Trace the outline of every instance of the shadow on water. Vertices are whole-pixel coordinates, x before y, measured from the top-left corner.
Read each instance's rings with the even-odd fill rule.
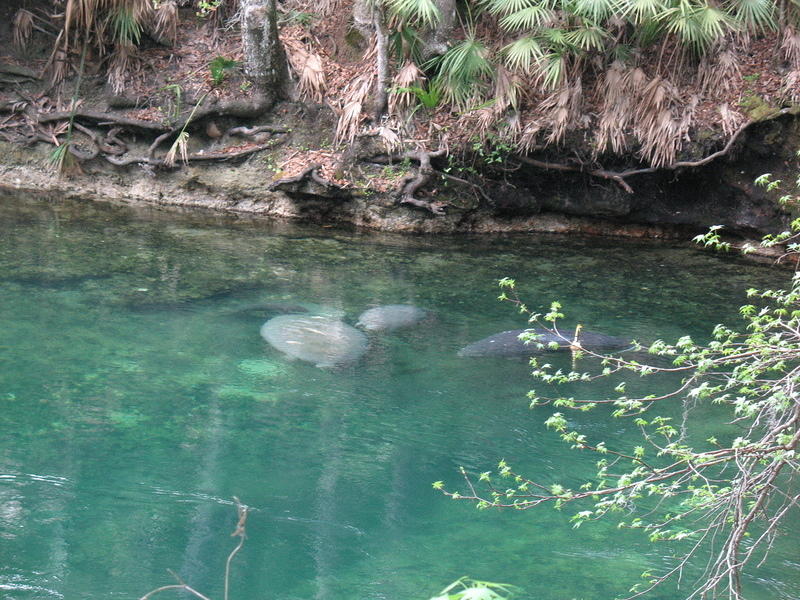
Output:
[[[170,581],[164,570],[170,567],[209,596],[218,597],[236,518],[232,495],[253,507],[245,548],[235,559],[232,598],[268,594],[276,599],[427,598],[461,575],[517,584],[538,599],[613,597],[624,593],[643,570],[667,565],[672,549],[649,545],[640,535],[603,523],[572,530],[568,515],[555,511],[487,513],[445,499],[430,488],[434,480],[459,485],[458,466],[479,472],[493,469],[500,458],[549,481],[580,482],[595,469],[591,458],[568,452],[542,422],[548,413],[529,410],[526,393],[533,385],[526,360],[458,357],[459,349],[490,335],[526,326],[512,307],[497,302],[497,278],[515,277],[522,297],[537,311],[559,299],[566,309],[565,331],[581,324],[590,331],[647,342],[690,334],[704,341],[715,322],[735,325],[746,288],[780,285],[784,274],[684,247],[538,236],[458,237],[408,237],[219,218],[15,197],[0,199],[0,488],[0,589],[4,598],[135,598]],[[294,360],[267,344],[258,333],[264,321],[280,314],[332,314],[352,326],[368,307],[411,303],[437,317],[402,330],[369,332],[367,353],[355,364],[326,370]],[[790,599],[800,576],[791,545],[778,542],[774,563],[751,578],[753,600]],[[612,444],[631,438],[629,426],[602,411],[572,418],[587,434]],[[734,434],[715,407],[698,406],[695,435]],[[575,385],[569,392],[593,398],[613,388]],[[569,369],[570,355],[554,353],[547,360]],[[665,589],[656,598],[672,599],[675,590]]]

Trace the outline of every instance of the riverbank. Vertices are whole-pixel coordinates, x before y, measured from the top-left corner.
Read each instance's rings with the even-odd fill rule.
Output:
[[[172,168],[153,168],[145,162],[116,166],[98,158],[83,162],[78,170],[59,174],[53,168],[50,148],[42,144],[27,146],[0,141],[0,188],[62,194],[66,198],[205,210],[244,216],[254,215],[328,224],[347,224],[376,230],[415,233],[551,232],[641,238],[685,238],[712,225],[724,225],[727,230],[742,237],[753,237],[785,227],[792,213],[753,181],[767,171],[776,178],[789,177],[795,160],[794,145],[800,138],[800,119],[792,113],[749,126],[729,153],[696,168],[648,170],[627,179],[630,190],[590,173],[558,171],[524,166],[499,178],[489,172],[479,186],[456,177],[441,177],[431,192],[443,207],[439,214],[397,201],[396,182],[407,176],[408,164],[360,164],[358,180],[344,186],[330,181],[311,170],[298,177],[283,177],[274,170],[275,150],[267,149],[227,160],[179,162]],[[314,134],[320,118],[297,117],[297,110],[280,145],[290,147],[303,145]],[[298,105],[286,104],[270,115],[285,115]],[[254,121],[254,126],[269,127],[270,122]]]

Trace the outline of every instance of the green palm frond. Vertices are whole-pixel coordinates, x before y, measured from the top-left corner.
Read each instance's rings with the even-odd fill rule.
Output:
[[[606,30],[596,26],[584,26],[573,30],[569,32],[564,36],[568,44],[586,51],[595,50],[602,51],[605,47],[605,43],[608,37],[608,33]]]
[[[619,4],[620,13],[634,24],[638,25],[655,18],[665,10],[667,6],[664,0],[621,0]]]
[[[429,27],[433,27],[439,22],[441,15],[440,10],[432,0],[386,0],[391,11],[398,15],[406,22],[418,24]]]
[[[619,0],[573,0],[570,4],[570,12],[582,17],[587,18],[596,23],[602,22],[618,10]]]
[[[725,12],[704,2],[694,3],[689,0],[679,0],[677,5],[662,12],[659,18],[668,32],[673,34],[685,45],[700,53],[704,51],[716,41],[722,38],[726,32],[732,29],[732,22]]]
[[[540,7],[544,9],[552,9],[556,1],[552,0],[486,0],[480,4],[489,13],[495,15],[509,15],[529,8]]]
[[[562,51],[547,53],[539,63],[541,71],[541,77],[542,85],[545,89],[552,90],[558,88],[564,79],[567,71],[567,60],[566,53]]]
[[[565,29],[554,27],[549,27],[547,28],[543,28],[538,32],[550,47],[558,49],[565,48],[570,48],[572,45],[569,39],[569,31]]]
[[[527,36],[518,39],[504,47],[501,51],[502,56],[504,56],[506,65],[510,70],[515,71],[530,72],[533,66],[543,58],[544,53],[538,41],[534,37]]]
[[[556,15],[554,11],[545,4],[528,7],[510,14],[500,20],[501,27],[510,31],[529,30],[538,28],[555,20]]]
[[[430,64],[437,68],[438,73],[435,80],[440,87],[445,100],[462,109],[476,96],[478,91],[485,85],[486,79],[492,75],[493,71],[492,65],[487,58],[489,50],[480,42],[471,36],[451,47],[445,54],[432,60]]]
[[[741,23],[742,26],[749,30],[773,30],[777,28],[777,24],[775,16],[776,10],[776,3],[772,0],[733,0],[728,7],[729,12],[737,23]]]
[[[111,20],[114,39],[117,43],[125,45],[135,45],[139,43],[142,31],[141,26],[136,17],[133,10],[125,6],[121,7],[111,15]]]

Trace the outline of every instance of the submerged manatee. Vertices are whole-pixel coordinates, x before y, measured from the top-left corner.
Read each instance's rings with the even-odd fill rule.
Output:
[[[282,315],[269,320],[261,326],[260,334],[271,346],[288,356],[312,363],[319,367],[332,367],[356,362],[366,352],[368,343],[366,336],[361,332],[339,320],[321,315]]]
[[[457,355],[464,357],[507,356],[529,356],[552,349],[547,346],[554,342],[558,345],[558,350],[570,349],[574,333],[562,332],[563,337],[545,329],[517,329],[498,333],[470,344],[460,350]],[[582,330],[579,334],[578,341],[584,349],[596,352],[601,352],[624,349],[630,346],[631,342],[625,339]],[[518,337],[525,332],[531,332],[539,336],[536,340],[526,343]]]
[[[356,326],[364,329],[368,331],[388,331],[405,327],[412,326],[429,317],[430,315],[429,311],[412,305],[404,304],[376,306],[365,311],[359,316]]]

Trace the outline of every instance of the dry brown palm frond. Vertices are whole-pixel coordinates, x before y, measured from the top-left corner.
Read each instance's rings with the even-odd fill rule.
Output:
[[[635,108],[635,123],[634,132],[641,144],[641,155],[654,166],[659,167],[673,163],[680,145],[682,135],[680,124],[673,116],[673,108],[678,102],[676,89],[669,81],[657,76],[643,90]]]
[[[402,141],[399,135],[387,125],[379,127],[377,132],[388,154],[396,153],[402,146]]]
[[[790,102],[795,104],[800,103],[800,68],[789,71],[783,78],[781,84],[780,92],[783,97]]]
[[[519,100],[521,83],[521,79],[519,75],[513,73],[500,64],[496,71],[494,82],[494,91],[493,96],[494,102],[493,107],[496,113],[501,113],[510,108],[516,110],[519,105]]]
[[[705,54],[701,60],[698,68],[697,79],[698,86],[702,94],[712,97],[718,97],[731,91],[735,82],[740,81],[741,75],[738,56],[731,50],[727,49],[720,52]]]
[[[677,135],[680,140],[684,140],[690,143],[689,131],[694,121],[696,110],[700,101],[700,97],[696,94],[692,94],[690,97],[688,102],[684,103],[680,120],[677,124]]]
[[[718,107],[720,115],[723,132],[726,136],[732,135],[743,123],[745,119],[741,114],[731,109],[727,103],[724,103]]]
[[[337,145],[343,141],[352,142],[360,126],[362,109],[369,96],[373,80],[373,74],[370,72],[355,79],[345,90],[343,94],[343,101],[344,105],[338,119],[333,144]]]
[[[188,164],[188,151],[189,133],[184,130],[179,133],[179,134],[164,157],[164,164],[168,167],[172,168],[175,164],[176,155],[180,155],[181,160],[184,164]]]
[[[302,41],[294,37],[287,37],[283,41],[288,61],[298,80],[298,91],[301,98],[317,102],[322,102],[327,86],[322,58],[317,54],[309,50]]]
[[[633,114],[632,108],[634,104],[637,92],[635,88],[638,79],[638,75],[619,61],[614,61],[607,71],[603,75],[600,86],[600,90],[603,96],[603,103],[600,115],[596,140],[596,153],[603,153],[609,146],[614,153],[620,153],[627,148],[627,131],[631,125]]]
[[[517,149],[524,154],[530,153],[531,152],[539,147],[538,138],[539,140],[539,134],[544,130],[544,125],[539,119],[534,119],[527,123],[522,130],[519,140],[516,145]]]
[[[150,29],[154,37],[159,43],[163,43],[169,45],[174,45],[177,41],[177,37],[179,17],[177,3],[173,0],[163,0],[147,14],[147,20]]]
[[[25,49],[33,31],[33,13],[24,9],[19,9],[15,14],[12,22],[13,34],[13,40],[15,47],[21,50]]]
[[[789,25],[784,28],[782,39],[781,47],[785,60],[787,60],[791,66],[792,70],[800,69],[800,34],[795,27]]]
[[[545,115],[547,127],[550,131],[544,142],[549,145],[561,141],[569,128],[579,122],[582,93],[582,85],[581,80],[578,76],[572,83],[567,83],[544,99],[537,108],[538,113]]]
[[[111,57],[107,74],[107,80],[114,93],[121,93],[125,87],[126,80],[132,67],[133,59],[135,52],[135,48],[127,44],[118,44],[115,49]]]
[[[69,71],[69,65],[66,51],[61,47],[55,49],[48,64],[49,78],[49,82],[51,86],[55,86],[64,81]]]
[[[392,81],[392,87],[395,91],[389,95],[388,104],[388,114],[400,116],[406,114],[417,102],[417,96],[411,91],[414,87],[422,89],[426,77],[413,61],[407,61],[394,77]]]

